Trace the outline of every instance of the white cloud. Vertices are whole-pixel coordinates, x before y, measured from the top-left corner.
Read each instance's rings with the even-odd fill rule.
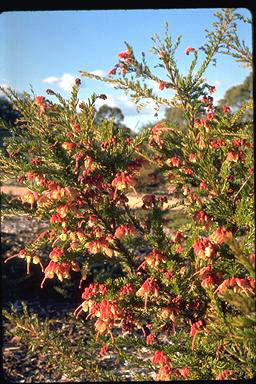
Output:
[[[96,101],[96,108],[99,109],[102,105],[106,104],[111,107],[116,107],[120,108],[125,117],[123,123],[132,129],[136,131],[141,127],[150,122],[156,122],[164,118],[164,113],[165,107],[161,107],[158,117],[154,116],[155,114],[154,104],[155,103],[151,102],[144,108],[139,113],[136,109],[136,105],[132,101],[129,96],[121,95],[109,94],[105,92],[107,98],[106,100],[98,99]]]
[[[62,76],[58,77],[54,76],[50,76],[42,80],[43,82],[50,83],[55,83],[62,89],[68,92],[70,92],[71,91],[73,86],[75,83],[76,76],[73,75],[69,73],[64,73]]]
[[[111,94],[104,92],[107,97],[107,99],[106,100],[98,99],[96,101],[96,108],[100,108],[102,105],[106,104],[110,106],[111,107],[116,107],[120,108],[124,115],[125,116],[132,116],[137,114],[136,107],[136,106],[127,95],[121,95]]]
[[[55,83],[59,81],[59,78],[54,76],[50,76],[48,77],[44,79],[43,78],[43,82],[50,83]]]
[[[96,106],[96,108],[100,108],[102,105],[106,104],[111,107],[113,108],[115,107],[119,107],[119,108],[121,107],[116,104],[118,104],[116,100],[116,97],[110,94],[105,93],[105,94],[107,97],[107,99],[105,100],[97,98],[99,99],[97,99],[95,104]]]
[[[74,86],[76,77],[68,73],[64,73],[61,78],[59,84],[60,88],[61,88],[68,92],[71,91],[73,86]]]
[[[4,88],[2,89],[6,89],[10,86],[6,83],[0,83],[0,87]],[[0,89],[0,95],[4,95],[4,94]]]
[[[103,77],[107,76],[107,72],[103,70],[99,69],[99,70],[90,71],[89,73],[99,76]]]

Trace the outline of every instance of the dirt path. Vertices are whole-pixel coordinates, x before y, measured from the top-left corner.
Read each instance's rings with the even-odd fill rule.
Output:
[[[2,192],[9,194],[13,196],[21,196],[27,192],[29,190],[25,187],[17,186],[2,186],[1,189]],[[129,206],[132,208],[139,208],[143,205],[142,198],[145,194],[138,193],[137,195],[134,193],[129,193],[127,196],[129,200]],[[168,208],[171,204],[178,202],[178,199],[170,198],[167,203],[164,203],[163,207],[164,209]],[[182,205],[175,207],[175,210],[179,210],[183,207]]]
[[[29,190],[25,187],[9,186],[3,186],[0,188],[1,190],[1,192],[15,196],[20,196],[27,192]]]

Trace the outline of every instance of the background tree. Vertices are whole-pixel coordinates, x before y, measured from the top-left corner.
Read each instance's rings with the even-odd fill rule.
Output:
[[[186,131],[187,129],[186,130],[187,123],[184,117],[184,113],[182,109],[175,107],[170,107],[172,108],[167,108],[165,111],[165,119],[174,126],[181,129],[182,131]]]
[[[12,104],[6,97],[2,96],[0,96],[0,118],[6,121],[6,122],[10,122],[13,125],[15,121],[19,115],[19,113],[13,109],[13,105]]]
[[[98,125],[99,124],[104,120],[113,120],[114,123],[118,125],[121,124],[124,119],[124,116],[120,108],[116,107],[111,107],[106,104],[105,104],[101,106],[97,112],[95,117],[95,121]]]
[[[221,106],[226,105],[224,104],[229,105],[232,109],[237,110],[241,108],[241,106],[251,98],[252,98],[253,90],[253,82],[252,73],[250,73],[246,78],[242,84],[236,85],[228,89],[225,94],[223,98],[224,99],[219,100],[219,105]]]
[[[1,124],[1,120],[6,123],[7,123],[7,126],[12,127],[13,127],[16,120],[19,116],[18,112],[14,110],[12,103],[5,97],[4,96],[0,96],[0,147],[4,146],[3,145],[3,141],[4,137],[12,135],[11,134],[11,132],[5,128],[3,124]]]

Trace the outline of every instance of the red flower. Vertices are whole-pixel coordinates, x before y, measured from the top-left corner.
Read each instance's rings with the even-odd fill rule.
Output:
[[[135,234],[136,232],[136,231],[135,227],[131,226],[132,225],[127,226],[123,225],[121,225],[116,229],[114,237],[117,238],[123,238],[128,235],[131,234]]]
[[[128,67],[124,64],[122,64],[121,68],[122,74],[124,74],[125,75],[128,71]]]
[[[81,85],[81,80],[78,78],[75,79],[75,84],[77,87]]]
[[[127,48],[129,49],[125,52],[119,53],[118,55],[119,59],[123,59],[126,60],[131,58],[132,54],[132,52],[130,48]]]
[[[157,350],[154,355],[152,359],[152,363],[154,364],[158,364],[163,365],[169,363],[170,363],[170,362],[169,358],[162,352],[163,351]]]
[[[199,128],[202,124],[201,125],[201,120],[199,119],[195,119],[195,120],[194,124],[195,128]]]
[[[165,89],[166,87],[166,83],[161,81],[159,85],[159,88],[161,91]]]
[[[228,106],[224,105],[223,108],[223,112],[225,113],[229,113],[231,110],[232,109]]]
[[[28,192],[23,195],[22,195],[21,199],[23,203],[27,203],[31,204],[31,209],[32,209],[35,202],[38,198],[38,196],[37,192],[32,192],[30,191]]]
[[[75,133],[79,133],[80,131],[80,125],[76,123],[75,123],[71,125],[72,131]]]
[[[156,201],[156,199],[155,195],[144,195],[142,199],[143,203],[143,208],[147,208],[145,207],[151,208],[155,205]]]
[[[52,261],[57,262],[58,260],[64,252],[64,249],[57,247],[55,248],[50,252],[49,257]]]
[[[179,167],[179,160],[177,156],[175,156],[171,158],[170,161],[172,163],[173,167]]]
[[[186,175],[190,175],[194,173],[193,172],[191,169],[185,169],[184,172]]]
[[[207,97],[203,97],[201,100],[202,103],[204,104],[208,104],[209,101]]]
[[[66,205],[62,205],[57,208],[57,212],[58,214],[61,218],[65,218],[67,216],[69,209],[70,208],[68,204],[64,204]]]
[[[216,251],[213,243],[206,237],[201,237],[194,242],[193,246],[195,255],[200,258],[211,258],[215,255]]]
[[[183,238],[184,236],[182,232],[178,231],[172,236],[172,241],[175,243],[179,243]]]
[[[226,230],[225,228],[217,228],[217,230],[211,235],[211,239],[217,243],[218,244],[224,243],[225,242],[231,240],[233,236],[231,232]]]
[[[191,325],[191,329],[190,336],[192,336],[193,337],[192,342],[192,349],[193,351],[194,347],[195,338],[198,333],[200,329],[204,324],[202,320],[200,320],[192,324]]]
[[[36,96],[34,102],[34,104],[40,107],[39,111],[40,115],[45,112],[48,106],[45,101],[45,97],[41,96]]]
[[[198,222],[202,225],[204,225],[208,227],[211,221],[210,217],[202,210],[197,212],[196,212],[193,217],[193,221],[194,220]]]
[[[132,188],[135,183],[135,180],[133,179],[131,175],[129,175],[125,172],[120,172],[122,173],[118,173],[114,179],[112,181],[112,186],[119,190],[123,190],[130,187],[131,186]]]
[[[102,358],[106,353],[108,350],[108,346],[105,344],[104,344],[101,349],[99,353]]]
[[[216,92],[216,87],[215,86],[211,86],[209,90],[211,94],[215,92]]]
[[[138,268],[138,269],[142,268],[144,269],[146,264],[153,268],[157,268],[158,267],[160,263],[164,262],[164,264],[167,260],[166,257],[156,250],[154,248],[153,251],[147,256],[146,256],[145,260]]]
[[[191,153],[190,153],[189,157],[189,161],[193,163],[196,163],[196,158],[195,154]]]
[[[162,125],[161,123],[157,123],[152,129],[152,133],[149,138],[149,145],[151,145],[154,140],[158,145],[161,149],[162,148],[163,142],[160,137],[163,132],[167,130],[167,128],[163,126]]]
[[[126,284],[121,288],[120,292],[120,296],[127,295],[133,293],[135,289],[134,285],[132,283],[128,283]]]
[[[114,68],[108,72],[109,76],[115,75],[117,70],[117,68]]]
[[[145,310],[147,309],[147,305],[148,297],[153,291],[154,296],[158,296],[158,294],[159,288],[157,284],[152,278],[148,278],[143,284],[140,289],[136,292],[136,296],[145,298],[145,307],[144,305]]]
[[[226,144],[224,140],[218,140],[220,139],[216,140],[216,142],[215,142],[212,140],[210,140],[210,144],[213,149],[217,149],[222,146],[225,146]]]
[[[163,366],[162,366],[159,371],[156,377],[156,380],[159,381],[169,381],[171,376],[172,370],[172,368],[167,364]]]
[[[185,50],[185,54],[187,55],[191,54],[189,53],[196,50],[195,49],[190,47]]]
[[[200,190],[208,190],[209,189],[206,183],[204,181],[200,183]]]
[[[62,147],[68,151],[71,151],[74,147],[75,149],[76,144],[75,143],[65,142],[62,144]]]
[[[237,162],[239,158],[239,154],[238,153],[233,151],[229,151],[227,154],[226,160],[227,159],[228,161],[232,161]]]
[[[215,114],[213,112],[209,112],[207,115],[207,117],[210,121],[211,120],[213,119]]]
[[[155,334],[151,333],[153,334],[148,335],[146,339],[146,343],[149,345],[152,345],[154,341],[155,337]]]

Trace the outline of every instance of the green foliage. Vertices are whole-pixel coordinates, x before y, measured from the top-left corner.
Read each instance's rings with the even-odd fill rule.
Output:
[[[229,38],[237,16],[231,8],[216,14],[218,19],[213,32],[208,32],[206,44],[202,48],[205,57],[199,66],[200,55],[195,48],[188,48],[185,53],[193,55],[190,68],[186,76],[181,77],[175,57],[180,41],[180,36],[174,44],[167,28],[163,43],[155,35],[153,51],[159,58],[160,66],[167,71],[168,81],[156,77],[147,65],[144,53],[141,63],[135,58],[132,47],[126,43],[127,51],[119,54],[119,62],[110,73],[122,75],[118,79],[104,78],[81,71],[81,75],[114,84],[116,88],[132,92],[131,96],[140,109],[143,98],[156,101],[156,112],[160,105],[179,107],[186,122],[187,135],[175,128],[172,122],[163,121],[133,137],[125,135],[123,129],[116,129],[113,121],[104,120],[95,123],[96,116],[95,101],[104,96],[93,94],[87,103],[78,103],[79,80],[74,85],[70,101],[49,90],[57,99],[56,105],[41,97],[29,97],[21,100],[11,91],[6,91],[23,115],[23,140],[9,139],[6,156],[0,155],[0,166],[6,177],[15,179],[29,187],[30,192],[21,199],[22,203],[5,199],[3,215],[8,215],[19,208],[48,223],[48,230],[36,241],[17,255],[28,263],[40,261],[40,249],[48,242],[52,250],[49,256],[49,263],[44,270],[44,279],[57,277],[60,281],[70,278],[70,270],[81,271],[83,280],[97,259],[111,266],[110,270],[84,289],[82,303],[75,311],[77,317],[86,311],[86,324],[95,318],[96,339],[90,340],[90,354],[82,356],[57,336],[52,345],[44,337],[38,323],[20,328],[42,338],[43,346],[49,344],[52,351],[52,360],[56,363],[56,356],[60,356],[61,370],[70,372],[70,362],[73,368],[70,375],[76,374],[76,369],[87,369],[94,379],[93,368],[102,380],[105,374],[98,367],[96,352],[99,346],[110,349],[132,364],[148,367],[147,378],[153,375],[155,380],[169,380],[184,379],[200,380],[230,377],[236,379],[252,378],[255,373],[255,340],[252,328],[255,323],[255,311],[253,307],[255,284],[253,268],[255,264],[254,243],[253,178],[253,146],[252,121],[241,122],[251,103],[243,104],[235,115],[231,115],[229,105],[221,110],[214,106],[212,86],[201,77],[218,51],[230,43]],[[169,194],[147,194],[143,196],[140,211],[132,210],[128,205],[127,193],[136,189],[136,178],[143,167],[151,162],[155,170],[164,178],[167,192],[174,187],[185,208],[186,220],[173,224],[171,209],[181,202],[168,202]],[[139,334],[134,346],[147,348],[149,360],[143,361],[132,354],[124,353],[122,347],[130,347],[134,334]],[[169,88],[175,91],[173,99],[158,98],[146,84],[145,79],[156,81],[161,89]],[[139,241],[149,249],[141,261],[135,256]],[[21,320],[5,313],[11,321],[27,323],[27,317]],[[163,334],[167,337],[167,345],[160,342]],[[70,353],[70,361],[66,363],[66,351]],[[249,62],[247,50],[243,61]],[[79,343],[80,353],[84,346]],[[82,111],[77,113],[77,105]]]

